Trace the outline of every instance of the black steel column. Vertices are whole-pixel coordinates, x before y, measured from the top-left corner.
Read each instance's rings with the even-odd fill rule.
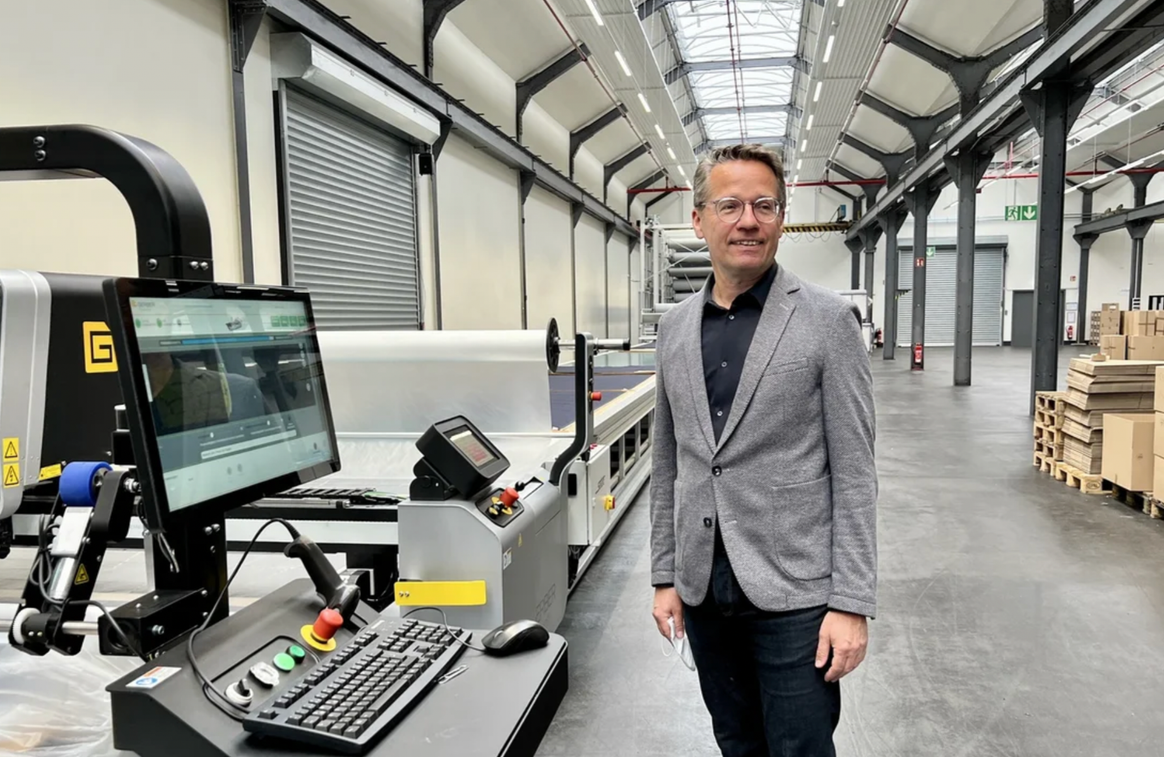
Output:
[[[850,251],[851,260],[850,290],[857,290],[860,286],[860,267],[861,253],[864,247],[863,237],[859,236],[852,239],[846,239],[844,243]]]
[[[1150,225],[1146,226],[1142,224],[1129,224],[1128,229],[1132,239],[1132,246],[1130,266],[1129,309],[1133,308],[1135,303],[1142,295],[1143,262],[1144,239]],[[1129,174],[1134,190],[1134,207],[1139,208],[1145,206],[1148,185],[1155,174],[1149,173]]]
[[[1068,82],[1045,81],[1039,90],[1023,92],[1022,100],[1042,140],[1039,186],[1039,226],[1037,236],[1035,283],[1036,300],[1029,413],[1034,414],[1036,392],[1057,390],[1058,385],[1059,345],[1062,339],[1059,329],[1061,303],[1062,239],[1065,200],[1066,138],[1091,89],[1090,84],[1080,87]]]
[[[1091,83],[1078,84],[1048,78],[1036,89],[1022,91],[1021,100],[1036,131],[1041,138],[1041,153],[1039,187],[1039,226],[1037,236],[1035,282],[1035,316],[1029,413],[1034,414],[1036,392],[1058,389],[1059,346],[1062,336],[1059,332],[1061,299],[1062,237],[1065,200],[1066,138],[1092,89]],[[1074,7],[1071,0],[1044,0],[1044,30],[1046,39],[1050,39],[1070,18]]]
[[[1080,235],[1075,237],[1080,246],[1078,282],[1077,325],[1076,344],[1085,344],[1089,341],[1090,315],[1088,306],[1089,258],[1091,247],[1097,237],[1093,235]],[[1085,223],[1092,220],[1094,189],[1081,188],[1082,196],[1082,205],[1081,222]]]
[[[879,234],[869,233],[865,237],[864,287],[867,299],[866,319],[869,323],[873,323],[873,302],[875,280],[874,282],[876,248]],[[879,231],[876,226],[870,226],[867,231],[872,232]]]
[[[907,211],[901,206],[886,211],[878,220],[885,233],[886,243],[885,300],[883,334],[883,360],[895,360],[895,350],[897,338],[899,271],[899,258],[898,235]]]
[[[919,371],[924,369],[925,316],[926,294],[926,274],[928,231],[928,216],[938,196],[938,192],[931,190],[928,179],[906,194],[907,203],[914,218],[914,249],[911,330],[911,370]]]
[[[973,321],[976,209],[977,187],[990,161],[991,155],[963,149],[956,157],[948,156],[944,161],[959,190],[956,275],[954,386],[971,386],[972,368]]]

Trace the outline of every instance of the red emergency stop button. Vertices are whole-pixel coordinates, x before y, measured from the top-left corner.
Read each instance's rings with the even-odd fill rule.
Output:
[[[319,642],[325,642],[333,638],[343,624],[342,616],[335,609],[324,609],[319,615],[312,628],[312,634]]]
[[[602,393],[597,391],[591,393],[591,401],[598,402],[602,400]]]
[[[514,488],[510,487],[504,490],[500,495],[500,499],[503,506],[507,508],[511,507],[519,499],[519,494]]]

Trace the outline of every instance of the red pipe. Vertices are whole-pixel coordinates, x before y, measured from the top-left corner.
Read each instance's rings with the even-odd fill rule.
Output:
[[[863,179],[865,180],[824,181],[789,183],[789,186],[804,187],[828,187],[851,186],[884,185],[886,179]],[[1037,173],[1027,173],[1025,174],[993,175],[984,176],[982,181],[995,180],[1024,179],[1036,179],[1041,175]],[[1125,170],[1116,170],[1115,174],[1126,174],[1160,173],[1164,172],[1164,166],[1154,168],[1137,168]],[[1077,171],[1065,172],[1065,177],[1091,177],[1104,176],[1111,172]]]

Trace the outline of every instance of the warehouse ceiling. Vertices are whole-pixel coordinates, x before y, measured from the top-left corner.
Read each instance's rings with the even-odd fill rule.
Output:
[[[968,59],[988,60],[983,71],[986,92],[1041,46],[1042,0],[521,0],[461,0],[447,16],[464,39],[481,50],[509,79],[519,81],[538,74],[561,57],[576,54],[582,60],[535,95],[533,101],[571,132],[618,108],[620,114],[584,144],[604,164],[620,163],[614,175],[629,187],[658,188],[687,186],[699,155],[714,146],[756,140],[782,148],[790,183],[886,178],[886,166],[906,171],[913,158],[919,118],[930,118],[933,143],[958,122],[963,101],[949,69]],[[1076,170],[1085,165],[1106,173],[1115,164],[1164,161],[1159,125],[1164,121],[1164,54],[1157,48],[1098,87],[1073,131],[1068,163]],[[1009,159],[993,168],[1031,171],[1038,148],[1038,138],[1031,130],[1007,147]],[[357,26],[381,26],[377,4],[363,0],[327,0],[337,11],[351,14]],[[645,147],[647,151],[633,160],[620,160]],[[856,197],[856,186],[834,188]],[[1114,174],[1094,183],[1120,179]]]

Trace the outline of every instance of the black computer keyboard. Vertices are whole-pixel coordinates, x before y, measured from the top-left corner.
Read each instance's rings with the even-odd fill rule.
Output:
[[[286,499],[314,499],[341,500],[356,504],[398,504],[400,499],[373,489],[365,488],[295,488],[282,493],[275,498]]]
[[[450,627],[451,637],[443,625],[408,619],[380,618],[365,628],[345,646],[330,654],[305,676],[293,680],[276,689],[257,711],[247,716],[243,723],[245,731],[352,754],[364,753],[386,734],[417,704],[449,669],[466,648],[456,638],[468,642],[469,634],[461,629]]]

